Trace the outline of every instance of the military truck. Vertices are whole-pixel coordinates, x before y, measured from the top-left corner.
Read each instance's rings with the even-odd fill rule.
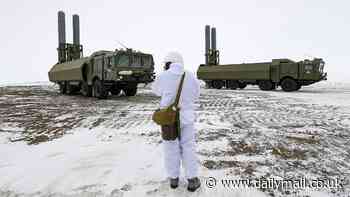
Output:
[[[98,51],[87,57],[83,57],[83,47],[80,43],[79,20],[79,15],[73,15],[73,43],[66,43],[65,34],[65,14],[61,10],[58,14],[58,63],[55,64],[48,73],[50,81],[58,84],[61,94],[68,94],[81,93],[85,96],[91,96],[102,99],[107,98],[108,94],[118,95],[123,91],[126,96],[134,96],[137,92],[137,87],[139,83],[150,83],[155,79],[153,55],[129,49],[117,49],[113,51],[102,50]]]
[[[200,65],[197,71],[197,77],[202,80],[204,80],[208,88],[213,88],[220,89],[224,87],[228,89],[244,89],[248,84],[253,85],[258,85],[261,90],[275,90],[279,85],[285,91],[297,91],[303,86],[309,85],[327,79],[327,73],[323,72],[325,63],[322,59],[318,58],[296,62],[289,59],[274,59],[270,62],[269,62],[234,64],[225,64],[223,65],[219,63],[219,51],[216,47],[216,28],[211,28],[207,25],[205,28],[205,64]]]

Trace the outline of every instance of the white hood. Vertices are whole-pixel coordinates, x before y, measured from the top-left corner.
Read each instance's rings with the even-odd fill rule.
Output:
[[[174,52],[169,52],[164,58],[163,62],[165,63],[168,62],[177,63],[183,65],[184,65],[184,63],[182,55],[180,53],[173,51]]]

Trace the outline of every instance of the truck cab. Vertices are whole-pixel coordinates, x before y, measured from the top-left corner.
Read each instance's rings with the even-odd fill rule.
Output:
[[[298,62],[293,61],[288,59],[276,59],[272,60],[270,69],[271,75],[271,82],[277,85],[282,87],[283,90],[288,91],[292,91],[299,90],[303,86],[309,85],[317,82],[323,80],[327,80],[327,73],[324,73],[323,71],[325,63],[321,58],[316,58],[312,60],[306,60]]]
[[[98,51],[91,55],[91,60],[84,70],[84,75],[87,80],[86,88],[87,94],[97,97],[106,97],[109,91],[114,95],[118,95],[122,91],[128,96],[132,96],[136,94],[137,90],[137,84],[142,83],[148,84],[154,80],[154,63],[152,55],[127,49],[128,50],[104,51]]]
[[[309,61],[311,60],[306,60],[299,62],[300,74],[299,79],[299,83],[301,83],[301,85],[308,85],[317,82],[321,80],[326,80],[327,76],[327,72],[326,74],[324,71],[325,62],[322,59],[318,58],[313,59],[315,60]]]

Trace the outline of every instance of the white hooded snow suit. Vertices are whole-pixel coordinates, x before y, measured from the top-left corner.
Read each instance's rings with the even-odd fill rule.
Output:
[[[175,178],[179,177],[180,173],[181,159],[184,166],[187,179],[188,178],[193,178],[198,176],[198,169],[199,163],[196,154],[194,120],[195,122],[195,100],[198,99],[200,92],[200,88],[199,83],[195,76],[191,73],[186,71],[186,73],[179,103],[180,111],[180,116],[181,138],[173,141],[163,141],[165,169],[169,178]],[[165,108],[174,102],[181,77],[184,71],[182,57],[176,53],[169,53],[174,63],[171,64],[169,69],[161,73],[157,78],[153,84],[152,89],[155,94],[161,97],[160,108]]]

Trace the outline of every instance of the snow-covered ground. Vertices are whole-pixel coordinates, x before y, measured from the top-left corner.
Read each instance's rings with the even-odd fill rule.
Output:
[[[157,125],[152,122],[151,115],[159,100],[146,88],[141,88],[136,97],[114,96],[107,100],[100,100],[78,96],[64,96],[58,94],[57,87],[50,83],[18,84],[11,86],[0,86],[0,196],[183,196],[304,196],[350,196],[350,84],[322,82],[305,88],[298,92],[288,93],[280,91],[265,92],[253,87],[242,90],[213,90],[203,89],[198,106],[198,116],[196,121],[198,146],[197,150],[200,157],[202,186],[200,191],[193,193],[187,193],[184,176],[179,190],[170,190],[163,173],[161,142]],[[296,188],[284,189],[226,188],[219,184],[221,179],[296,179],[303,177],[309,179],[343,179],[343,188],[301,189]],[[215,177],[218,184],[214,189],[206,186],[209,177]]]

